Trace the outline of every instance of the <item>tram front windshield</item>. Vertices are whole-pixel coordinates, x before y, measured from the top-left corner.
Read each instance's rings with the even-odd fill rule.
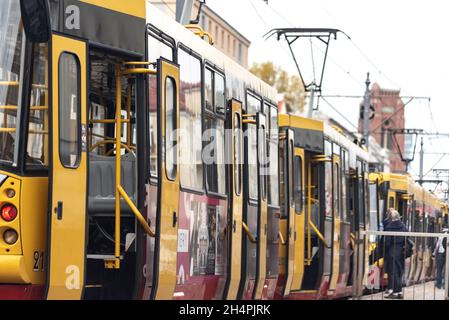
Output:
[[[0,69],[0,164],[13,164],[17,162],[17,147],[16,143],[18,134],[17,121],[19,98],[19,80],[21,61],[23,28],[21,23],[20,0],[1,0],[0,3]]]

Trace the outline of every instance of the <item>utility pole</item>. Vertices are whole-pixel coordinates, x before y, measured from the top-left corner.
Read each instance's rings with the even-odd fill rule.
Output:
[[[420,160],[419,177],[419,182],[422,187],[424,175],[423,169],[424,167],[424,152],[423,145],[424,145],[423,141],[423,137],[421,137],[421,143],[420,156]]]
[[[363,128],[362,132],[366,147],[369,148],[369,127],[370,117],[369,113],[370,113],[371,100],[370,95],[371,97],[370,90],[370,73],[367,73],[366,88],[364,99],[363,108]]]

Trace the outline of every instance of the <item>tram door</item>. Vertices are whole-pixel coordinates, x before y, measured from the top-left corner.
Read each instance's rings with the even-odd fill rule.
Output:
[[[291,290],[297,291],[301,289],[304,274],[305,248],[305,243],[301,240],[305,238],[305,222],[304,190],[303,185],[304,187],[305,155],[305,150],[300,148],[295,148],[294,157],[294,175],[293,184],[294,212],[294,217],[295,221],[293,238],[294,242],[294,269]]]
[[[244,200],[244,206],[242,226],[244,231],[242,241],[242,270],[238,298],[241,299],[262,299],[266,276],[267,238],[268,231],[267,218],[268,207],[267,196],[267,178],[268,171],[267,164],[267,128],[266,117],[259,112],[255,114],[242,115],[243,119],[242,123],[247,124],[245,144],[245,163],[246,171],[245,175],[251,182],[245,181]]]
[[[179,134],[178,130],[180,125],[179,114],[179,67],[164,59],[158,59],[158,104],[159,108],[158,117],[159,128],[158,137],[159,142],[158,155],[160,178],[158,190],[155,249],[154,270],[155,274],[152,295],[153,299],[169,300],[173,298],[176,282],[177,247],[179,207],[179,191],[180,181],[178,165],[179,153]]]
[[[50,136],[52,155],[50,168],[49,219],[49,242],[47,295],[47,299],[81,299],[85,277],[86,217],[87,163],[86,118],[86,43],[58,35],[52,35],[52,99],[50,129]]]
[[[257,244],[257,257],[256,280],[253,299],[262,299],[262,295],[265,283],[266,275],[267,247],[267,242],[268,226],[267,222],[268,206],[267,196],[268,192],[267,187],[267,181],[269,172],[268,168],[267,149],[267,137],[266,116],[258,112],[256,121],[258,130],[257,135],[257,154],[258,186],[259,190],[258,213]]]
[[[334,154],[332,158],[332,184],[333,182],[332,191],[332,196],[333,202],[332,207],[334,220],[333,225],[332,256],[332,270],[330,283],[329,290],[335,290],[339,279],[340,271],[339,269],[341,256],[340,243],[341,233],[340,235],[341,213],[341,163],[339,155]]]
[[[231,112],[228,113],[228,124],[227,128],[231,130],[231,135],[232,161],[228,176],[232,177],[230,187],[228,188],[229,196],[229,213],[228,229],[231,230],[229,234],[230,248],[231,246],[229,257],[230,257],[228,282],[227,287],[227,292],[224,297],[227,300],[234,300],[238,298],[238,292],[241,275],[241,271],[242,265],[241,261],[242,253],[242,222],[243,200],[243,150],[242,145],[243,141],[242,132],[242,103],[232,99],[231,104]]]
[[[355,286],[354,289],[359,290],[362,288],[363,282],[367,275],[365,268],[367,264],[366,262],[368,258],[368,237],[360,235],[360,231],[366,230],[365,217],[365,210],[369,209],[366,205],[365,197],[367,190],[365,190],[365,182],[368,178],[366,173],[365,173],[361,162],[357,159],[357,169],[353,178],[354,188],[353,188],[355,203],[354,201],[355,211],[355,217],[354,222],[355,228],[355,232],[359,233],[359,240],[355,243],[354,266],[355,271],[354,276],[357,276],[358,282],[354,282]]]
[[[282,236],[280,243],[280,263],[284,262],[280,267],[280,275],[283,276],[284,280],[282,284],[283,288],[282,296],[288,296],[292,288],[292,283],[294,274],[295,258],[295,207],[293,179],[297,171],[293,164],[294,154],[294,132],[288,129],[285,133],[285,139],[281,140],[282,147],[281,148],[282,153],[281,162],[282,160],[281,169],[283,185],[281,198],[283,198],[283,209],[281,213],[280,226],[280,233]]]

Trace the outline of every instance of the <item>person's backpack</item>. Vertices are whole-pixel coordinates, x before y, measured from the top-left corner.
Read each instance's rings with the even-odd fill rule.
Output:
[[[413,254],[413,249],[415,244],[411,238],[410,237],[406,237],[406,239],[404,247],[404,254],[405,258],[410,258]]]

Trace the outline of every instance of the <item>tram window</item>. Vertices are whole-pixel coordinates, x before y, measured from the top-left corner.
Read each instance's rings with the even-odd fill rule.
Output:
[[[328,156],[332,156],[332,146],[331,142],[330,142],[327,140],[325,140],[325,155]]]
[[[297,156],[295,157],[294,170],[294,192],[295,212],[300,215],[303,211],[303,162],[301,157]]]
[[[155,34],[155,30],[149,30],[148,39],[148,61],[153,62],[162,57],[168,60],[173,61],[174,52],[174,48],[172,44],[169,44],[168,40],[163,39],[162,37]],[[150,28],[153,29],[153,27]]]
[[[214,87],[215,91],[215,108],[217,113],[221,114],[225,114],[225,81],[223,76],[217,73],[215,73]]]
[[[256,114],[256,113],[261,111],[261,100],[258,98],[257,98],[251,94],[247,94],[247,113],[250,114]]]
[[[370,220],[369,218],[370,224],[370,230],[374,230],[374,231],[378,230],[379,222],[378,216],[378,212],[377,191],[377,184],[375,183],[370,183],[369,186],[370,206]]]
[[[149,88],[148,91],[148,98],[149,120],[149,146],[150,174],[153,178],[158,176],[158,114],[157,110],[158,110],[157,94],[158,90],[157,83],[157,77],[149,74],[148,83]]]
[[[365,224],[364,205],[364,191],[363,176],[364,176],[362,164],[360,160],[357,160],[357,175],[358,175],[357,179],[357,183],[358,199],[357,198],[358,204],[357,210],[358,220],[359,224]]]
[[[341,148],[338,144],[334,143],[333,146],[333,153],[337,155],[340,155],[341,151]]]
[[[332,216],[332,163],[330,162],[326,162],[324,166],[325,166],[325,212],[326,216]]]
[[[287,166],[286,160],[287,150],[287,140],[285,139],[282,141],[280,141],[279,146],[279,188],[280,205],[281,211],[281,218],[286,218],[286,206],[290,206],[286,199],[287,193],[286,189],[287,187],[287,178],[286,174]],[[286,134],[284,130],[282,134]]]
[[[275,107],[271,107],[270,118],[270,127],[271,129],[269,133],[269,163],[268,192],[268,201],[270,205],[279,206],[279,161],[278,130],[277,126],[278,116],[278,112]]]
[[[289,152],[288,163],[288,185],[289,191],[288,189],[289,199],[289,206],[292,207],[294,206],[294,196],[293,192],[294,188],[294,174],[295,172],[293,163],[294,159],[294,146],[293,141],[289,140],[289,147],[288,154]]]
[[[369,183],[368,179],[364,179],[364,207],[365,219],[366,223],[369,223],[370,216],[369,205],[370,201],[369,196]],[[367,167],[366,168],[367,170]]]
[[[207,140],[204,154],[203,154],[206,165],[206,181],[207,191],[223,195],[226,193],[226,181],[225,158],[225,151],[224,120],[220,119],[213,119],[209,117],[206,117],[205,122],[205,136]]]
[[[266,128],[263,124],[260,129],[260,134],[259,138],[261,142],[258,146],[259,152],[259,165],[261,172],[260,174],[262,179],[261,190],[261,195],[263,200],[266,200],[267,196],[267,190],[266,185],[267,177],[267,173],[264,169],[266,168],[267,161],[266,156],[266,145],[267,147],[266,140]]]
[[[270,139],[278,141],[278,111],[275,107],[271,107],[270,118]]]
[[[152,177],[158,177],[158,116],[157,109],[158,111],[157,102],[157,81],[156,77],[150,77],[149,80],[149,147],[150,173]]]
[[[394,197],[389,197],[389,208],[395,208],[395,201]]]
[[[269,182],[268,186],[269,190],[269,195],[268,200],[269,204],[277,206],[279,203],[279,170],[278,149],[278,145],[277,141],[269,141],[270,148],[269,159]]]
[[[335,217],[340,217],[340,194],[341,180],[341,176],[340,167],[338,163],[334,163],[333,166],[334,171],[333,182],[333,191],[334,209]]]
[[[47,167],[49,162],[48,153],[49,148],[48,143],[48,96],[48,82],[46,69],[48,52],[48,44],[40,44],[35,46],[33,53],[33,63],[32,84],[29,107],[28,136],[26,151],[26,164],[28,169],[33,169]]]
[[[180,176],[182,187],[199,191],[203,191],[203,174],[202,151],[202,117],[201,70],[201,63],[200,59],[188,53],[181,47],[178,53],[178,59],[180,66],[180,127],[181,131],[180,140],[181,149]]]
[[[234,131],[235,129],[234,138],[234,177],[235,191],[236,195],[240,195],[242,186],[241,187],[242,181],[242,138],[241,123],[241,119],[239,114],[235,114],[234,121]]]
[[[172,180],[176,180],[177,171],[176,167],[177,159],[177,136],[176,127],[177,123],[176,104],[176,87],[174,79],[167,77],[165,83],[165,154],[165,160],[166,174],[168,179]]]
[[[19,88],[18,84],[19,80],[21,65],[20,57],[22,56],[23,40],[24,31],[20,19],[20,2],[16,0],[14,1],[0,1],[2,22],[0,26],[0,38],[2,42],[0,68],[0,80],[2,84],[0,92],[0,105],[5,106],[18,106],[19,102]],[[18,128],[17,108],[13,108],[9,110],[2,108],[0,111],[0,127],[3,131],[0,134],[0,162],[11,165],[16,166],[18,153],[16,147],[18,137],[19,139]]]
[[[341,174],[342,178],[341,185],[342,210],[341,214],[342,220],[342,221],[349,222],[348,218],[347,205],[348,201],[347,190],[347,184],[349,172],[348,171],[349,166],[348,159],[348,154],[346,150],[342,149],[342,169]]]
[[[205,71],[204,82],[205,80],[205,104],[207,109],[213,112],[214,111],[213,100],[213,73],[210,69],[206,68]]]
[[[257,147],[257,128],[253,125],[249,125],[247,133],[248,145],[248,163],[249,185],[249,197],[252,199],[257,199],[259,195],[258,189],[258,185],[257,154],[258,154]],[[260,111],[261,105],[261,100],[253,96],[254,95],[247,94],[247,114],[255,114]]]
[[[69,53],[62,53],[59,59],[59,154],[61,163],[68,168],[77,168],[79,164],[81,156],[80,133],[81,122],[80,113],[81,108],[80,97],[80,67],[78,58],[74,55]]]
[[[148,92],[149,104],[149,144],[150,174],[153,178],[158,176],[158,164],[157,160],[158,146],[158,134],[157,111],[158,108],[157,103],[157,77],[154,75],[148,75],[149,88]],[[174,46],[160,36],[155,34],[157,30],[154,27],[150,26],[148,37],[148,55],[147,60],[151,62],[155,62],[161,57],[171,61],[173,61],[174,53]]]

